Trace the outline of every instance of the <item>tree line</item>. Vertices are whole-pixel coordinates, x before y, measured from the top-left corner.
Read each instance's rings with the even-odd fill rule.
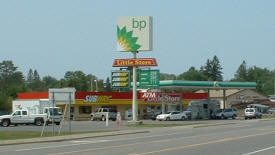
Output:
[[[81,71],[67,71],[62,79],[57,79],[51,76],[46,76],[41,78],[37,70],[29,69],[28,73],[25,77],[22,72],[18,71],[18,67],[14,65],[12,61],[5,60],[0,63],[0,110],[11,110],[11,102],[17,97],[17,93],[22,92],[39,92],[48,91],[49,88],[53,88],[74,87],[78,91],[95,91],[97,88],[97,91],[116,91],[111,89],[111,82],[109,76],[105,79],[100,79],[94,75],[90,74],[86,74]],[[262,68],[254,66],[252,67],[247,67],[246,63],[247,62],[243,61],[238,68],[233,78],[228,81],[241,82],[256,82],[258,91],[266,95],[274,93],[275,70],[269,70],[266,68]],[[198,69],[194,67],[190,67],[187,71],[177,75],[174,74],[160,73],[160,80],[178,80],[201,81],[223,81],[223,76],[222,67],[220,62],[217,56],[215,56],[211,59],[207,59],[206,63]]]

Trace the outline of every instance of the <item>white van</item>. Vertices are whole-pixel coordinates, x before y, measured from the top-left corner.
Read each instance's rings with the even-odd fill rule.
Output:
[[[249,119],[256,118],[254,119],[258,118],[262,118],[262,113],[261,113],[255,108],[246,108],[244,113],[245,115],[245,119]]]

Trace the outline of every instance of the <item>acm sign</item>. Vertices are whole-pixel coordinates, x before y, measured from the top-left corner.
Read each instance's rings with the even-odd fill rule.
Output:
[[[151,51],[152,49],[152,17],[148,16],[139,16],[135,17],[122,17],[118,18],[117,33],[117,50],[120,51]]]

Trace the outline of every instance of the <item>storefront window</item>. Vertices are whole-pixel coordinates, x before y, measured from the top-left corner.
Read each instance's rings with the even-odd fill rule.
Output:
[[[90,114],[91,112],[91,107],[89,106],[80,106],[79,109],[79,114]]]
[[[155,105],[148,105],[147,108],[147,112],[154,112],[155,110]]]

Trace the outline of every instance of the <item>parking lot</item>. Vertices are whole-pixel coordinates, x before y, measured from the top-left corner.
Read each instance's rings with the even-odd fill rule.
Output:
[[[109,121],[108,127],[107,125],[106,127],[106,122],[100,121],[71,121],[71,131],[74,132],[89,131],[110,130],[125,130],[134,129],[138,129],[141,127],[129,127],[128,124],[129,124],[127,120],[122,120],[119,127],[117,124],[117,122],[113,121]],[[177,124],[182,125],[199,124],[220,123],[236,123],[244,120],[237,119],[233,120],[232,119],[229,119],[225,120],[198,120],[178,121],[160,121],[146,120],[142,120],[143,124]],[[12,125],[8,127],[4,127],[0,126],[0,131],[42,131],[43,126],[27,125],[22,125],[14,126]],[[51,132],[54,130],[55,132],[59,131],[60,127],[61,126],[54,126],[50,125],[46,126],[44,131],[48,131]],[[69,122],[65,121],[62,126],[61,131],[69,131]]]

